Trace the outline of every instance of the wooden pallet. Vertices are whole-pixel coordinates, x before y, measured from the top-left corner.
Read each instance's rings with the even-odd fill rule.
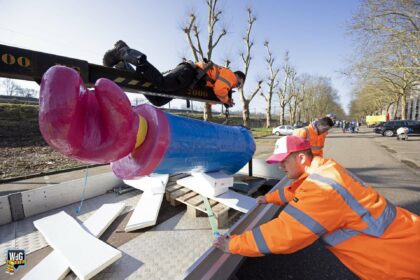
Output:
[[[185,204],[187,207],[187,213],[194,217],[207,216],[207,211],[204,204],[203,199],[201,195],[186,188],[175,184],[166,188],[166,200],[170,202],[171,205],[175,206],[181,203]],[[230,221],[234,219],[242,213],[225,205],[217,202],[209,198],[209,203],[216,218],[217,222],[219,228],[223,227],[229,224]]]

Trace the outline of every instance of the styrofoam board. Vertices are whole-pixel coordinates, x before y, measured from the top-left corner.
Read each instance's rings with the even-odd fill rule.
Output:
[[[191,175],[196,178],[208,183],[209,184],[216,187],[225,187],[229,188],[229,187],[233,186],[234,180],[232,175],[228,175],[221,171],[217,171],[219,172],[212,172],[208,173],[200,172],[192,172]]]
[[[104,232],[111,224],[121,213],[125,207],[125,203],[121,202],[120,203],[104,204],[82,224],[90,233],[96,237],[100,237]]]
[[[207,197],[215,196],[220,195],[228,191],[229,187],[226,185],[220,185],[216,186],[213,184],[211,184],[206,180],[202,177],[199,177],[192,176],[188,177],[177,180],[177,184],[186,188],[191,189],[195,188],[199,185],[200,193],[201,194]]]
[[[70,269],[67,261],[61,254],[56,251],[53,251],[24,276],[23,278],[28,280],[33,279],[37,280],[52,279],[62,279],[69,273]],[[115,203],[113,204],[104,204],[92,215],[83,223],[84,228],[97,237],[99,237],[119,215],[125,207],[125,203]]]
[[[197,184],[188,184],[188,186],[184,186],[195,192],[212,199],[218,202],[228,206],[241,212],[246,213],[256,205],[255,199],[238,193],[233,191],[229,190],[222,194],[217,196],[210,194],[209,193],[208,189]],[[189,177],[177,181],[177,182],[186,179],[192,178],[194,177]]]
[[[76,202],[80,201],[84,186],[85,178],[60,183],[62,184],[51,185],[22,192],[22,200],[25,216],[28,217],[70,204]],[[111,189],[122,184],[122,180],[117,178],[111,171],[107,173],[101,174],[88,177],[85,195],[85,199],[104,194]]]
[[[31,280],[58,279],[62,279],[69,273],[70,269],[67,261],[59,252],[53,251],[24,276],[22,279]],[[111,204],[104,204],[92,215],[83,223],[83,227],[96,237],[100,237],[102,234],[109,226],[120,214],[125,207],[125,203],[115,203]]]
[[[132,215],[125,228],[125,231],[128,232],[136,230],[142,228],[155,225],[157,220],[158,215],[161,205],[163,199],[164,193],[156,194],[152,193],[152,191],[144,191]]]
[[[228,206],[241,212],[246,213],[256,205],[256,200],[253,198],[230,190],[218,196],[210,198],[218,202]]]
[[[167,185],[169,177],[169,174],[152,174],[149,176],[145,176],[141,178],[132,180],[123,180],[125,184],[126,184],[137,189],[144,191],[151,190],[154,194],[160,193],[164,193],[166,185]]]
[[[82,228],[80,224],[65,212],[60,212],[33,222],[35,226],[42,234],[51,247],[64,257],[69,265],[70,269],[81,279],[90,279],[98,273],[117,260],[123,255],[120,251],[101,241]]]
[[[58,252],[54,250],[48,255],[22,278],[22,280],[34,280],[55,279],[63,279],[70,272],[70,268],[66,259]]]

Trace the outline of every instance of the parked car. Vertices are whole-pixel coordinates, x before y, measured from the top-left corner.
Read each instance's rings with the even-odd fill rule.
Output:
[[[282,125],[277,127],[276,127],[272,129],[272,134],[274,134],[278,136],[283,135],[292,135],[294,128],[293,126],[289,125]]]
[[[309,125],[309,123],[307,122],[303,123],[300,123],[296,124],[293,126],[295,129],[305,127]]]
[[[406,120],[391,120],[393,121],[388,121],[381,124],[375,126],[374,128],[374,132],[389,137],[396,135],[396,130],[401,127],[407,127],[409,130],[409,134],[420,134],[420,121]]]

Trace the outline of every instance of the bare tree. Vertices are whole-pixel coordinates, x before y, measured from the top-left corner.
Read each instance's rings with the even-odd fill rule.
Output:
[[[193,11],[189,16],[189,21],[187,25],[183,27],[183,31],[186,35],[188,43],[191,49],[195,62],[206,59],[211,60],[213,52],[221,40],[227,33],[226,29],[223,27],[220,33],[216,34],[216,28],[221,19],[222,11],[218,9],[217,4],[219,0],[206,0],[205,2],[208,6],[207,29],[207,51],[203,48],[203,44],[201,41],[200,31],[197,22],[197,16]],[[204,112],[203,119],[207,121],[212,119],[211,105],[207,102],[204,108]]]
[[[266,48],[267,52],[267,56],[265,60],[267,64],[269,75],[268,73],[268,77],[267,84],[268,88],[266,96],[263,92],[261,92],[261,96],[263,96],[266,102],[266,126],[268,129],[271,125],[271,109],[272,97],[275,89],[278,85],[278,81],[277,77],[279,73],[279,69],[274,66],[275,59],[270,49],[268,41],[264,41],[264,45]]]
[[[373,115],[382,114],[389,111],[391,105],[398,103],[399,98],[398,94],[389,94],[393,91],[389,86],[389,84],[380,80],[375,81],[377,82],[368,81],[358,89],[357,89],[355,93],[355,97],[351,103],[350,112],[351,117],[358,119],[365,117],[367,115]]]
[[[4,80],[3,78],[2,84],[5,90],[5,95],[11,96],[16,94],[19,90],[19,85],[15,83],[12,79],[5,78]]]
[[[244,65],[244,72],[247,77],[248,73],[252,58],[251,53],[252,48],[254,45],[253,39],[251,37],[252,28],[257,18],[253,15],[251,7],[247,9],[248,19],[248,24],[246,32],[243,38],[244,44],[245,42],[246,51],[240,54],[242,61]],[[247,127],[249,126],[249,105],[252,100],[257,94],[261,89],[263,80],[258,80],[254,89],[247,98],[245,95],[243,87],[238,89],[239,95],[240,95],[243,107],[243,125]]]
[[[299,106],[300,116],[302,121],[307,122],[311,121],[318,118],[322,117],[329,113],[333,113],[337,115],[338,118],[344,118],[345,114],[344,111],[339,104],[339,99],[336,90],[331,86],[331,82],[329,78],[321,77],[316,76],[304,75],[304,89],[303,91],[304,97],[302,101]]]
[[[289,103],[289,105],[290,123],[293,124],[297,123],[299,121],[300,123],[300,117],[298,116],[300,105],[303,102],[305,93],[305,81],[306,80],[302,79],[295,78],[291,80],[290,92],[291,100]]]
[[[391,96],[396,96],[395,104],[401,105],[401,118],[406,119],[406,101],[408,96],[412,93],[418,91],[419,77],[420,38],[419,33],[419,9],[420,4],[414,0],[365,0],[362,5],[360,10],[355,16],[353,22],[350,26],[351,31],[357,35],[361,46],[358,52],[362,54],[355,64],[354,62],[351,69],[352,74],[359,78],[359,83],[364,84],[368,81],[373,85],[379,80],[387,83],[388,91]]]
[[[276,92],[279,98],[279,105],[280,109],[279,116],[279,120],[281,125],[285,124],[285,119],[286,107],[290,101],[291,98],[289,86],[290,85],[290,81],[295,78],[296,74],[295,70],[289,64],[289,55],[288,51],[286,51],[284,59],[284,66],[282,67],[283,73],[283,84],[278,87]]]

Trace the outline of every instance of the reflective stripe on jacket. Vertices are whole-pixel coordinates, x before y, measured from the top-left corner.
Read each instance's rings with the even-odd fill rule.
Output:
[[[295,252],[310,245],[318,239],[350,269],[362,279],[418,279],[420,275],[420,267],[418,263],[420,256],[420,220],[418,216],[404,209],[396,207],[372,188],[353,176],[333,160],[315,157],[308,172],[303,175],[295,182],[281,191],[274,192],[265,196],[268,201],[283,203],[283,199],[289,202],[277,218],[241,235],[233,236],[229,243],[229,249],[232,253],[247,256],[261,256],[272,253],[283,254]]]
[[[207,78],[206,86],[213,88],[214,93],[221,102],[225,103],[229,103],[229,98],[228,94],[231,89],[237,86],[237,81],[236,76],[230,69],[214,64],[207,72],[208,80]],[[206,69],[207,64],[203,62],[200,62],[195,64],[201,69]]]
[[[312,152],[314,156],[323,156],[323,149],[325,141],[326,136],[328,135],[328,131],[325,132],[319,135],[318,136],[317,129],[312,125],[314,124],[310,124],[309,126],[303,128],[297,129],[293,131],[293,135],[305,138],[310,142]]]

